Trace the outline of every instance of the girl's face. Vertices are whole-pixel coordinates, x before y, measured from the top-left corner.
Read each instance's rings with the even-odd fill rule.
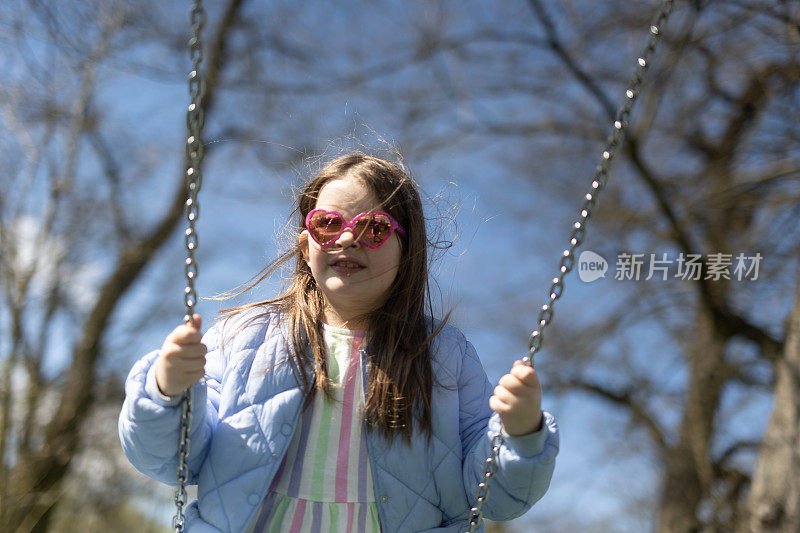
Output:
[[[330,325],[347,327],[354,329],[364,326],[364,316],[382,304],[397,274],[400,262],[401,248],[397,232],[393,231],[386,242],[376,249],[367,248],[357,240],[351,230],[347,229],[332,245],[321,246],[304,231],[300,234],[300,248],[318,286],[323,293],[326,305],[325,319]],[[348,222],[357,215],[382,210],[380,203],[373,193],[360,180],[349,178],[331,180],[323,186],[318,196],[315,208],[339,212]]]

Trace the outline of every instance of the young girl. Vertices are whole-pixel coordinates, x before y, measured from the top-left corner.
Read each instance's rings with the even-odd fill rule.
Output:
[[[201,338],[199,316],[169,333],[162,347],[137,362],[129,374],[119,427],[124,452],[137,469],[155,479],[174,485],[177,470],[181,393],[188,387],[194,387],[188,482],[198,484],[198,499],[187,508],[187,532],[465,531],[494,433],[502,431],[505,439],[482,515],[490,520],[508,520],[524,514],[548,489],[558,447],[558,432],[552,416],[540,410],[541,390],[535,370],[517,361],[494,389],[488,381],[473,347],[456,328],[425,315],[429,307],[425,221],[415,183],[395,164],[356,152],[330,162],[299,194],[297,244],[255,281],[260,282],[283,261],[295,259],[294,275],[287,290],[277,298],[232,309]]]

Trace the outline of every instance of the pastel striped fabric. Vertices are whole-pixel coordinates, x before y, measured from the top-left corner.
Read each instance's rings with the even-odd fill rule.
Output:
[[[380,525],[377,512],[363,424],[363,392],[360,351],[364,342],[364,334],[325,325],[324,335],[330,378],[335,384],[333,402],[323,394],[316,394],[311,406],[301,414],[297,429],[267,495],[246,532],[251,533],[287,532],[291,533],[346,532],[380,532]]]

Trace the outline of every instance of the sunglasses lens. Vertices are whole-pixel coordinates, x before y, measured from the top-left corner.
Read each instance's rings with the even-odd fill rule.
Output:
[[[329,243],[337,238],[342,229],[342,220],[339,214],[322,211],[317,211],[311,217],[307,228],[311,235],[318,243],[323,244]]]
[[[357,238],[364,244],[372,247],[379,246],[388,238],[391,231],[391,221],[384,214],[370,214],[362,217],[355,223],[354,227]]]

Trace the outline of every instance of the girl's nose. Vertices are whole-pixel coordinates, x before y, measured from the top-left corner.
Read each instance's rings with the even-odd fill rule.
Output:
[[[346,229],[338,238],[335,243],[343,249],[351,247],[356,247],[361,246],[359,242],[356,238],[354,234],[351,229]]]

